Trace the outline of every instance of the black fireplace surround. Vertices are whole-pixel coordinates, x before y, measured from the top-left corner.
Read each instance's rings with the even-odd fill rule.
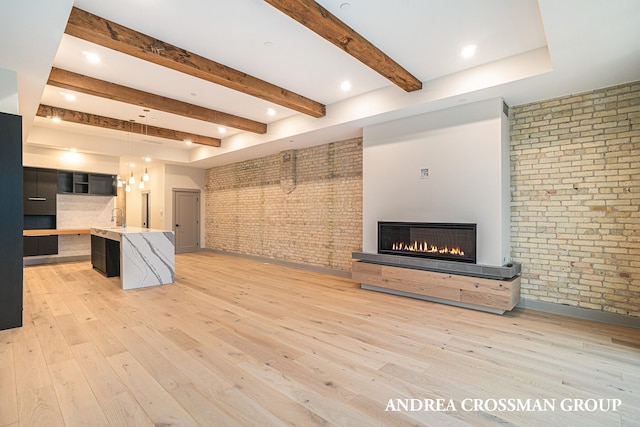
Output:
[[[476,264],[476,224],[460,223],[428,223],[394,222],[379,221],[378,226],[378,253],[454,261]]]

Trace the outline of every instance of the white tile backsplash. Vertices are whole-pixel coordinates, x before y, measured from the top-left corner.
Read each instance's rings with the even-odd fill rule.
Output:
[[[111,213],[115,206],[115,202],[116,198],[112,196],[99,196],[64,194],[57,194],[57,215],[56,219],[57,223],[56,228],[61,229],[87,229],[93,227],[109,227],[113,225],[111,222]],[[90,255],[90,235],[85,235],[60,235],[58,239],[58,256],[69,256]]]
[[[69,194],[58,194],[57,199],[57,229],[104,227],[112,226],[111,220],[111,213],[115,206],[115,196],[107,196],[75,195]]]

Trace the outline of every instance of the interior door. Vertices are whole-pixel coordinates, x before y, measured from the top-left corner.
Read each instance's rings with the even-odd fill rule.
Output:
[[[200,191],[178,190],[174,190],[174,225],[176,253],[194,252],[199,250],[199,242],[200,228],[199,224],[200,200]]]

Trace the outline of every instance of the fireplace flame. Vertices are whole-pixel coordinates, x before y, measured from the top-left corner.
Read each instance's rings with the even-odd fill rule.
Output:
[[[444,247],[439,247],[435,245],[430,244],[426,241],[422,242],[415,241],[411,244],[401,243],[395,243],[392,245],[392,249],[398,251],[403,251],[423,253],[435,253],[452,255],[459,256],[463,256],[466,254],[458,247],[454,247],[450,248],[446,246]]]

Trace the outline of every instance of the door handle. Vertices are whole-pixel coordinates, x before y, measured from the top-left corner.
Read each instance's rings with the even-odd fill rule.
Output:
[[[28,200],[31,201],[46,201],[47,199],[43,197],[29,197]]]
[[[179,224],[176,224],[176,227],[179,227]]]

